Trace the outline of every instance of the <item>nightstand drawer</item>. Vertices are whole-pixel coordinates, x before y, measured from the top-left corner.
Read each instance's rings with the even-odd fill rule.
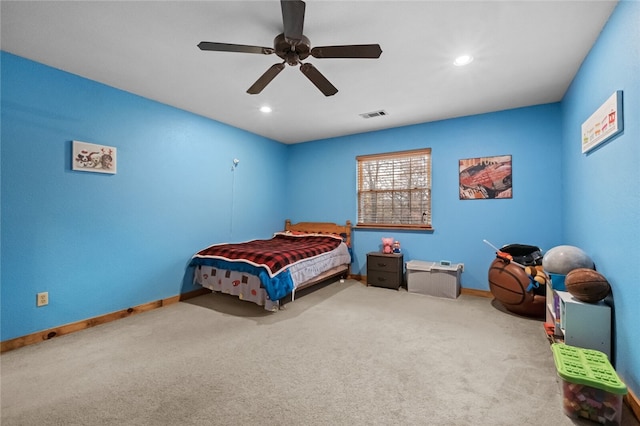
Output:
[[[374,255],[368,255],[368,268],[375,271],[398,272],[402,267],[402,259],[399,257],[392,258],[390,257],[385,257]]]
[[[394,289],[398,289],[400,286],[400,280],[398,272],[389,272],[377,271],[369,270],[367,277],[367,284],[372,286],[389,288]]]

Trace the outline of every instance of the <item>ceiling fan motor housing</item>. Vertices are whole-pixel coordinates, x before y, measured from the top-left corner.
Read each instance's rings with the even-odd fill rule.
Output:
[[[274,47],[276,55],[286,61],[289,65],[294,66],[298,65],[300,61],[305,59],[309,56],[311,48],[309,39],[303,35],[301,41],[294,46],[286,41],[284,34],[280,34],[274,38]]]

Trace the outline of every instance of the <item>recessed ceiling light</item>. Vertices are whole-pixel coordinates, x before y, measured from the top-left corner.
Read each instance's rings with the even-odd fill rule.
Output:
[[[473,61],[473,57],[470,55],[465,54],[465,55],[458,56],[455,60],[454,63],[455,66],[463,66],[467,65]]]
[[[262,106],[261,108],[260,106],[260,111],[264,113],[270,113],[272,112],[272,108],[268,106]]]

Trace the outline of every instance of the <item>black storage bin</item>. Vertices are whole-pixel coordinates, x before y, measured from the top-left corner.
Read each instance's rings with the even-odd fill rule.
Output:
[[[516,262],[525,266],[541,265],[543,256],[542,255],[539,247],[521,244],[511,244],[503,246],[503,247],[499,250],[512,256],[514,262]]]

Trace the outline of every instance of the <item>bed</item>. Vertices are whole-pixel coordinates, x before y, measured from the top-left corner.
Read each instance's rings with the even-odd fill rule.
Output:
[[[232,295],[261,306],[270,311],[277,311],[289,297],[293,301],[297,291],[337,277],[346,278],[350,272],[351,256],[351,222],[346,220],[345,226],[327,222],[305,222],[293,223],[286,219],[284,230],[275,233],[270,239],[249,241],[240,243],[214,244],[194,254],[189,265],[194,267],[194,283],[213,291]]]

